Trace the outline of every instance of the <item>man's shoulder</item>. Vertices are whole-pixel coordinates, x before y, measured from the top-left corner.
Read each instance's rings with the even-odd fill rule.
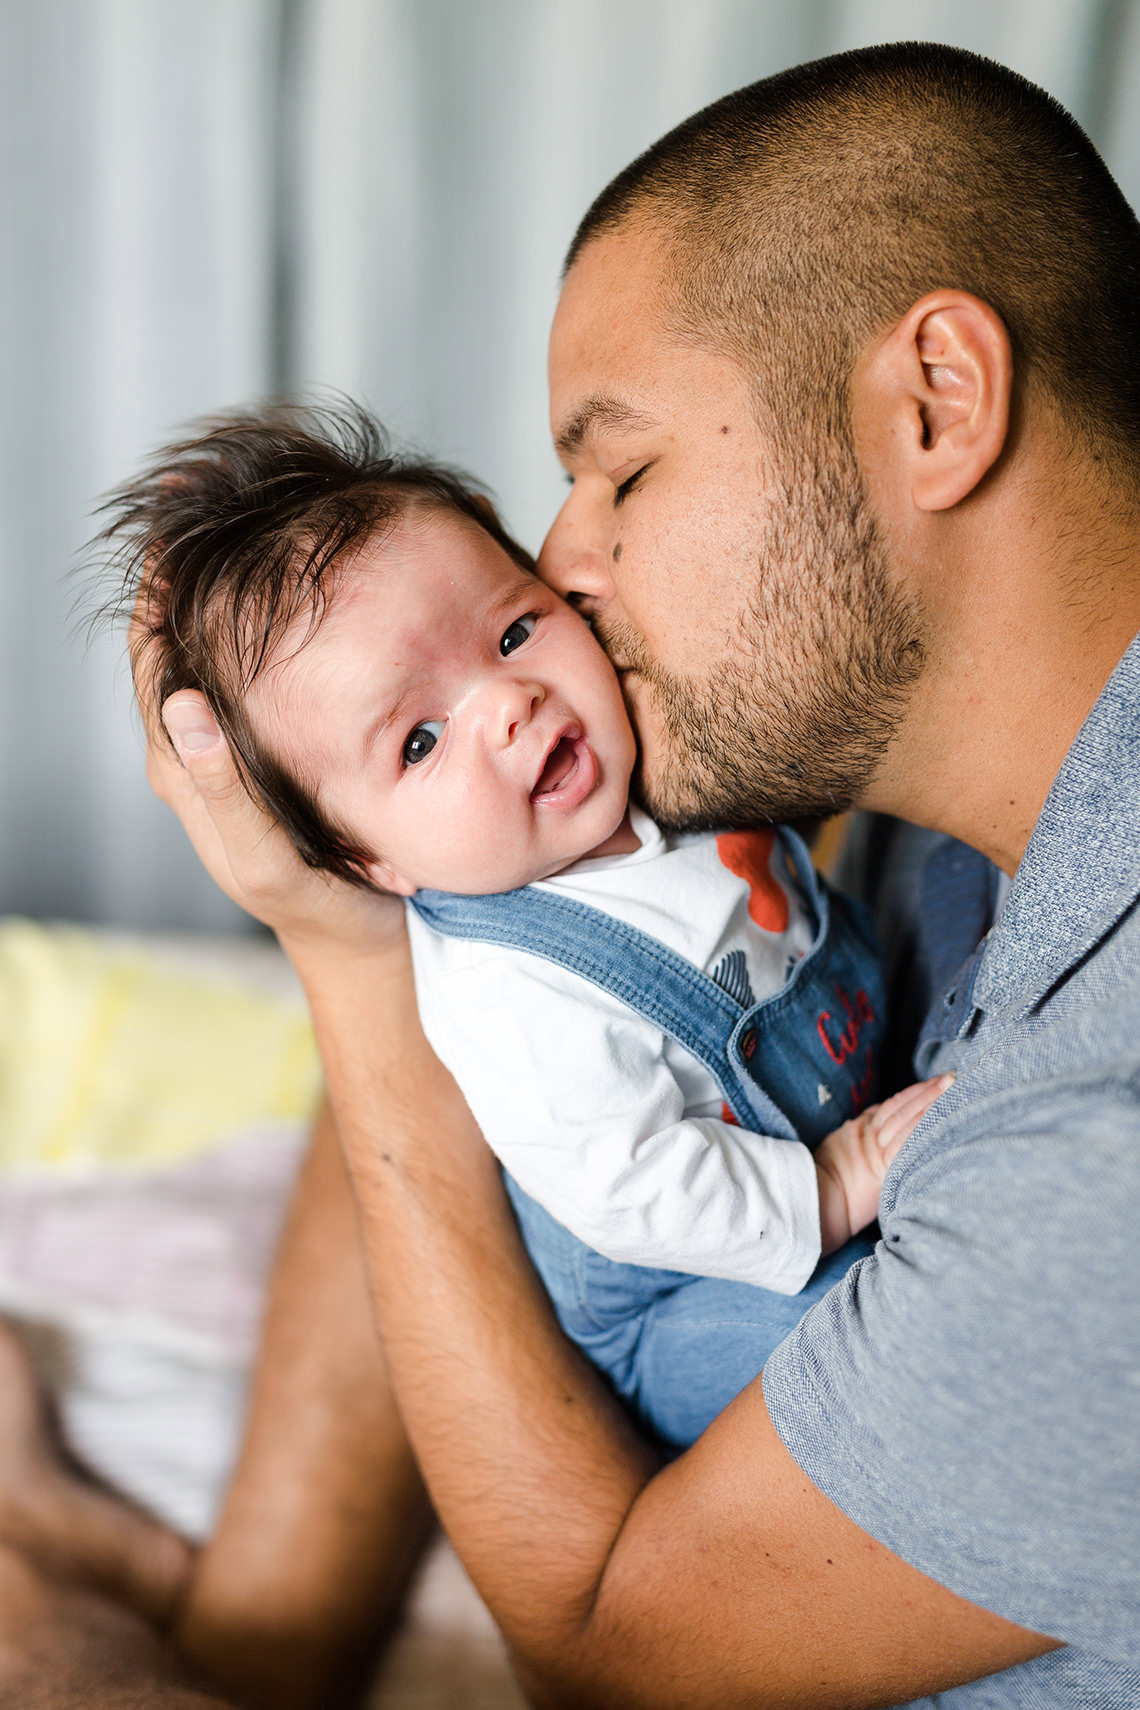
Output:
[[[1140,1365],[1140,1246],[1135,1237],[1135,1207],[1140,1198],[1140,937],[1131,920],[1119,919],[1108,938],[1035,1001],[979,1026],[952,1085],[918,1126],[888,1173],[881,1202],[882,1240],[876,1252],[806,1318],[765,1367],[765,1396],[778,1431],[804,1469],[858,1524],[941,1583],[1013,1620],[1136,1668],[1135,1584],[1140,1568],[1140,1450],[1135,1417],[1135,1373]]]
[[[975,1263],[984,1263],[986,1250],[1001,1251],[1007,1281],[1013,1286],[1015,1257],[1041,1285],[1034,1253],[1044,1239],[1057,1238],[1049,1273],[1060,1288],[1097,1253],[1113,1249],[1123,1277],[1133,1275],[1131,1220],[1120,1213],[1140,1197],[1140,911],[1133,907],[1117,920],[1110,932],[1048,989],[999,1016],[977,1013],[973,1035],[958,1043],[956,1083],[939,1101],[903,1150],[883,1189],[882,1216],[911,1216],[934,1199],[944,1203],[947,1227],[971,1243]],[[937,1223],[922,1213],[932,1237]],[[1043,1228],[1057,1219],[1050,1238]],[[950,1055],[933,1067],[951,1066]]]
[[[1084,938],[1058,950],[1054,922],[1040,932],[1041,956],[1037,958],[1031,921],[1001,918],[994,930],[992,952],[981,955],[972,995],[957,1008],[963,1018],[956,1048],[963,1118],[995,1133],[1030,1122],[1040,1133],[1052,1126],[1067,1135],[1075,1125],[1093,1126],[1093,1111],[1115,1112],[1115,1122],[1132,1122],[1140,1086],[1140,902],[1129,888]]]
[[[1135,1594],[1140,1577],[1140,1436],[1136,1428],[1136,1372],[1140,1367],[1140,1245],[1134,1237],[1140,1177],[1140,642],[1127,655],[1063,764],[998,918],[981,945],[941,986],[929,929],[934,903],[952,927],[984,902],[988,875],[973,853],[927,832],[871,825],[870,871],[904,971],[918,962],[936,1005],[923,1032],[931,1072],[954,1066],[958,1078],[908,1139],[883,1184],[880,1246],[810,1312],[764,1368],[764,1399],[781,1438],[812,1480],[870,1534],[950,1589],[1024,1626],[1064,1639],[1073,1680],[1017,1696],[1022,1670],[997,1678],[992,1703],[1061,1702],[1134,1703],[1140,1656]]]

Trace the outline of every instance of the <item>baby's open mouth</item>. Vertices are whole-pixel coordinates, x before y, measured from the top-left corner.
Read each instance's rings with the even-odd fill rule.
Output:
[[[579,735],[568,732],[561,736],[548,754],[541,773],[532,792],[532,798],[559,791],[578,768],[578,745],[581,739]]]
[[[531,793],[531,802],[546,810],[571,813],[592,794],[599,782],[599,765],[589,742],[578,727],[572,726],[562,732],[547,754],[541,772]]]

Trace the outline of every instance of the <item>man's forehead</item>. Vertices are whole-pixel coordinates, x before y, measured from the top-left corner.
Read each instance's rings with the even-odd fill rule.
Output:
[[[550,374],[552,406],[560,415],[554,429],[560,441],[568,431],[581,443],[577,417],[593,404],[587,426],[616,425],[624,412],[638,412],[642,402],[636,395],[652,367],[651,352],[663,344],[667,336],[662,309],[662,248],[660,239],[639,229],[623,229],[594,238],[575,261],[566,278],[555,315],[550,342]]]
[[[676,304],[666,285],[672,258],[659,233],[629,226],[593,239],[576,259],[567,276],[555,316],[550,345],[550,421],[556,448],[564,462],[592,451],[595,442],[648,431],[686,432],[706,410],[734,412],[740,418],[752,422],[751,381],[739,362],[710,339],[696,338],[678,323]]]

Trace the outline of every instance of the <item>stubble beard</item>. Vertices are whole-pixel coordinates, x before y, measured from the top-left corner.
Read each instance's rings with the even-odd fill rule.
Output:
[[[704,678],[676,676],[661,666],[629,625],[596,621],[599,638],[644,684],[650,703],[647,753],[640,750],[631,785],[634,796],[660,825],[679,831],[735,828],[827,816],[847,810],[866,794],[893,740],[927,657],[919,603],[891,583],[882,539],[849,447],[831,446],[825,462],[788,464],[758,552],[756,588],[728,656]]]

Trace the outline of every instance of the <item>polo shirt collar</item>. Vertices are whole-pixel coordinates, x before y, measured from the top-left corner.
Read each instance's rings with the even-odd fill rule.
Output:
[[[1137,635],[1116,667],[1066,756],[1042,810],[998,920],[989,937],[974,983],[974,1003],[987,1012],[1029,1008],[1102,938],[1140,893],[1140,639]]]

